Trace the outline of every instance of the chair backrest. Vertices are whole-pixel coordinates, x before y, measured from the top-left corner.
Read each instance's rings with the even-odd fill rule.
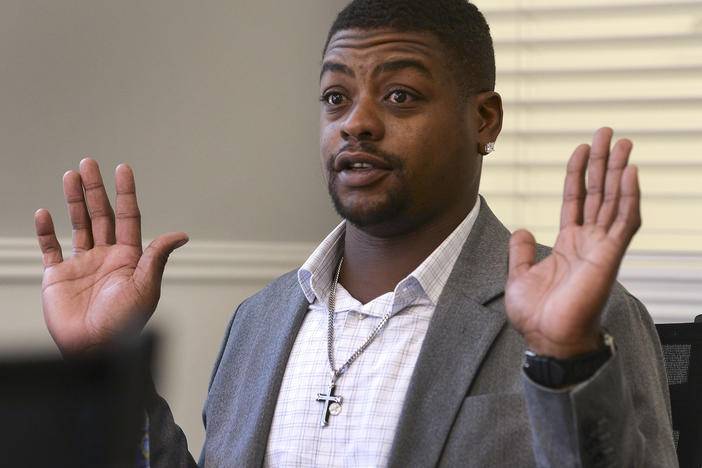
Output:
[[[674,437],[680,466],[700,468],[702,464],[702,314],[696,318],[694,323],[657,324],[656,326],[662,345],[670,393],[672,412]]]

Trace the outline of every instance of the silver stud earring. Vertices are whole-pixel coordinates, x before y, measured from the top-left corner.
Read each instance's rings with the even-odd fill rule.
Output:
[[[495,148],[495,141],[493,141],[488,143],[483,146],[483,154],[486,155],[487,155],[493,152]]]

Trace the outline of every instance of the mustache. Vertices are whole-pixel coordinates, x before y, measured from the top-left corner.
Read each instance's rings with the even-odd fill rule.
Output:
[[[387,164],[392,167],[402,169],[405,164],[403,159],[393,154],[382,151],[374,143],[368,142],[361,142],[356,144],[347,143],[327,160],[327,170],[331,172],[334,171],[335,162],[341,153],[348,152],[361,152],[369,154],[383,160]]]

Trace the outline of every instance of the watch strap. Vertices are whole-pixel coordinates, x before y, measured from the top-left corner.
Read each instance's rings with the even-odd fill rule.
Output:
[[[603,331],[602,336],[602,346],[594,351],[563,359],[537,355],[528,349],[525,353],[524,371],[527,376],[536,383],[547,387],[554,388],[575,384],[587,380],[613,355],[615,347],[612,336]]]

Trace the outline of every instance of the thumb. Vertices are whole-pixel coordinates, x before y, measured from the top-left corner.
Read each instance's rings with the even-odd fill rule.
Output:
[[[169,256],[173,251],[188,242],[189,238],[185,233],[179,232],[175,233],[166,233],[153,240],[144,251],[137,265],[134,275],[134,282],[140,290],[153,290],[158,294],[165,266]]]
[[[523,230],[519,230],[511,235],[509,246],[509,270],[508,281],[512,281],[518,276],[529,270],[529,268],[535,263],[536,243],[534,236],[529,231]]]

